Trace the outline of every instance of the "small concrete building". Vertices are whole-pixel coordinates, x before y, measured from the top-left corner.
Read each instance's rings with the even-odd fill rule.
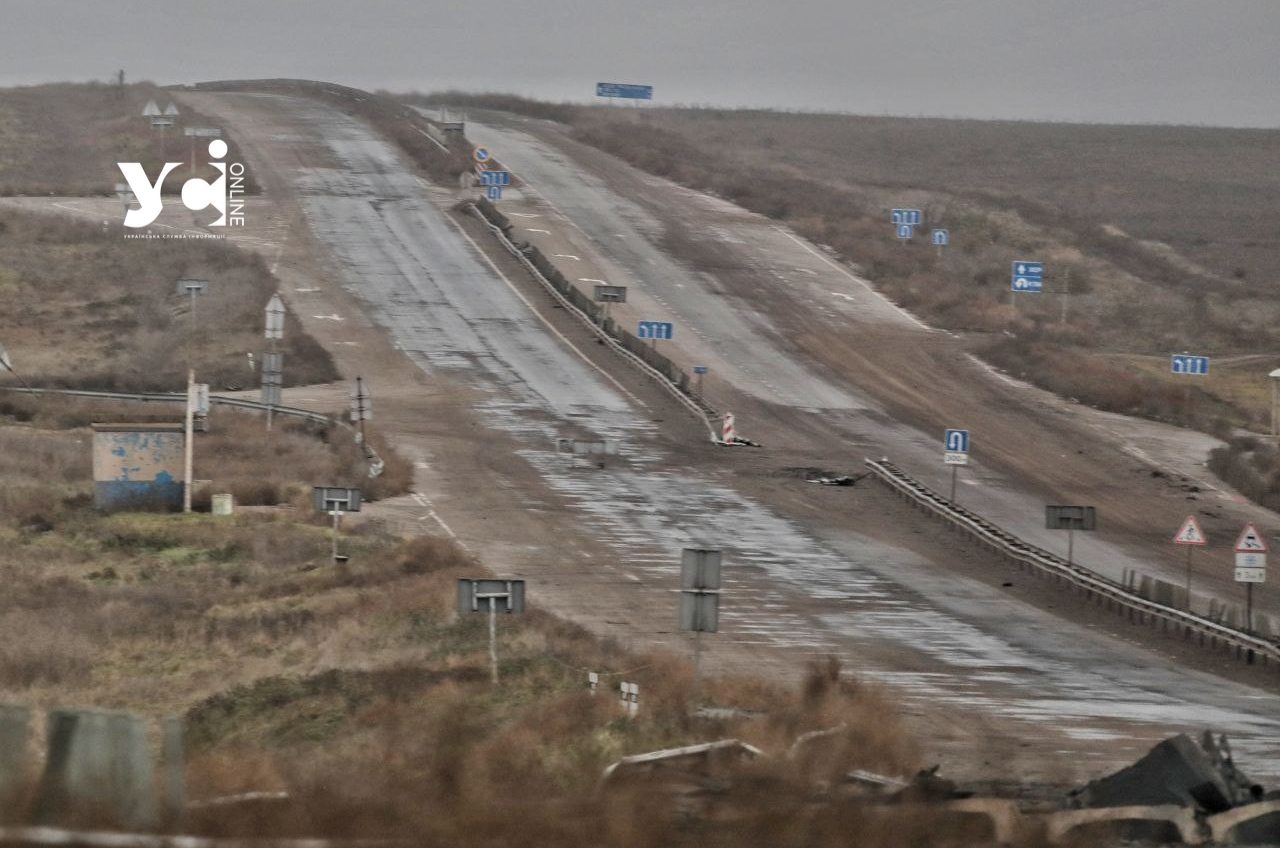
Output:
[[[184,474],[184,426],[180,423],[162,424],[94,424],[93,460],[95,508],[111,511],[132,510],[178,510],[182,507]]]

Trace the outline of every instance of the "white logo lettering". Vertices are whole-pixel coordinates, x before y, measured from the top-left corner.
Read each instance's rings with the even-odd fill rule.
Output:
[[[243,225],[244,166],[239,162],[230,164],[233,185],[229,194],[227,184],[228,163],[211,160],[210,165],[221,174],[212,182],[193,177],[184,183],[181,192],[181,200],[189,210],[198,211],[211,207],[221,214],[209,226]],[[135,228],[147,227],[154,222],[163,209],[162,188],[167,175],[182,163],[166,162],[159,176],[154,183],[149,180],[140,162],[117,163],[140,207],[126,211],[124,223],[126,227]],[[207,148],[212,160],[224,159],[229,149],[223,139],[213,139]],[[231,220],[228,221],[228,194],[233,196]]]

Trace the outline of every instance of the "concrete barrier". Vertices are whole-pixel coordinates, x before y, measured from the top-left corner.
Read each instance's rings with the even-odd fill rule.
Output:
[[[17,802],[26,781],[27,751],[31,712],[27,707],[0,705],[0,814]]]
[[[1112,844],[1117,841],[1138,841],[1162,844],[1200,844],[1205,841],[1193,808],[1172,805],[1139,806],[1094,808],[1064,811],[1047,814],[1044,818],[1046,839],[1053,843],[1072,842],[1078,844]]]
[[[140,717],[124,713],[86,710],[54,709],[48,713],[48,751],[45,768],[33,812],[37,823],[62,825],[103,824],[139,829],[151,829],[157,825],[154,774],[145,721]]]
[[[1214,841],[1221,844],[1244,845],[1280,845],[1280,798],[1241,806],[1209,817],[1207,823]]]

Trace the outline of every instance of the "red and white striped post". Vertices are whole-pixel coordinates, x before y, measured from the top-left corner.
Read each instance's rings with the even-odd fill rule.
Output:
[[[736,441],[736,435],[734,421],[734,414],[726,412],[723,419],[722,438],[722,442],[726,444],[734,444]]]

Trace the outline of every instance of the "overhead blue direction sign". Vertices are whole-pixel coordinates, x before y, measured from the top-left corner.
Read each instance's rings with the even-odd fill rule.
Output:
[[[669,322],[651,321],[639,321],[637,336],[641,339],[654,339],[669,340],[673,338],[673,324]]]
[[[596,96],[630,99],[652,100],[653,94],[653,85],[645,85],[602,82],[597,82],[596,87]]]
[[[1206,356],[1184,354],[1178,355],[1171,355],[1171,372],[1175,374],[1205,375],[1209,374],[1210,359]]]
[[[1012,262],[1011,287],[1012,291],[1022,291],[1036,293],[1042,292],[1043,286],[1043,263],[1038,261],[1022,260]]]

